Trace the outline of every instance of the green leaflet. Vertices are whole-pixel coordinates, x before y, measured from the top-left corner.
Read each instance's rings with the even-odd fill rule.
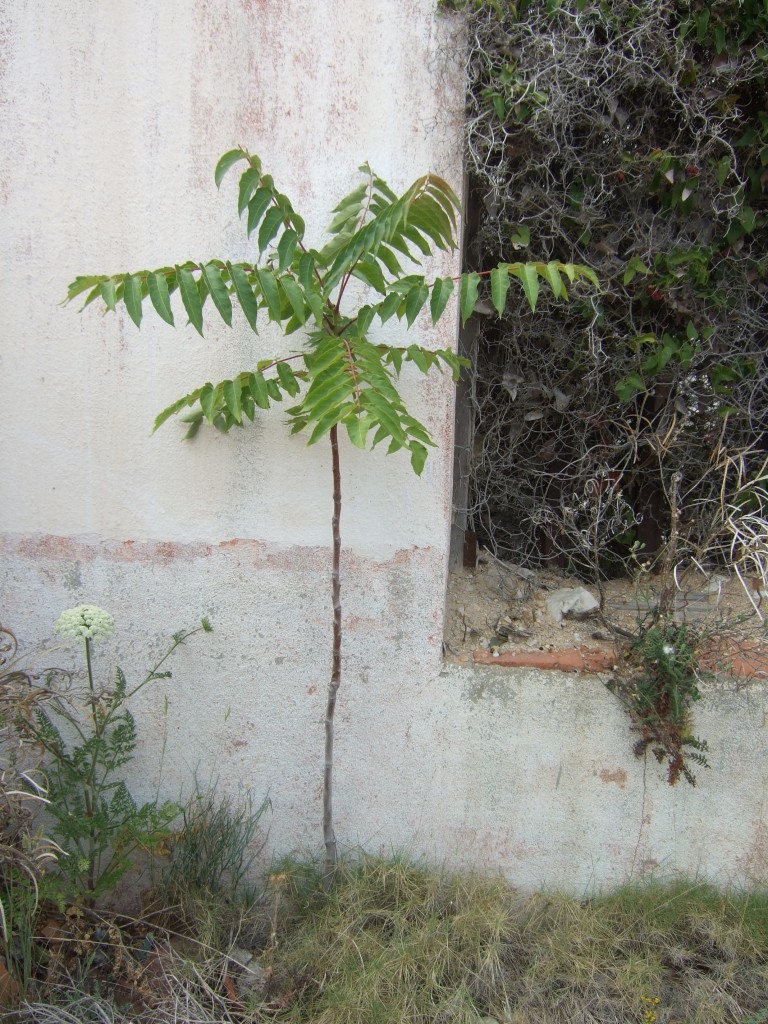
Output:
[[[480,279],[480,277],[476,272],[461,275],[460,290],[460,308],[462,325],[463,327],[474,311],[477,301]]]
[[[275,236],[283,223],[284,217],[283,211],[276,207],[272,207],[266,213],[259,229],[258,239],[259,253],[263,253]]]
[[[344,345],[336,336],[325,336],[313,353],[308,354],[304,359],[311,378],[318,376],[331,366],[336,365],[343,365],[344,357]]]
[[[179,412],[186,406],[190,406],[199,400],[201,389],[198,390],[177,400],[157,415],[154,422],[153,429],[153,433],[172,416]]]
[[[256,405],[263,409],[269,408],[270,401],[266,381],[262,372],[258,371],[247,376],[248,388],[253,399]]]
[[[437,278],[434,282],[432,288],[432,293],[430,301],[430,311],[433,324],[436,324],[443,314],[449,299],[454,290],[454,281],[450,278]]]
[[[241,215],[249,203],[251,197],[259,186],[260,174],[254,169],[250,167],[241,175],[239,186],[238,203],[238,214]]]
[[[217,409],[218,399],[217,393],[219,389],[214,389],[210,383],[206,383],[201,390],[200,397],[200,404],[204,414],[209,423],[213,423]]]
[[[258,309],[258,304],[247,274],[241,265],[228,263],[227,267],[239,302],[249,324],[255,333],[257,329],[256,325]]]
[[[366,389],[361,396],[361,403],[371,415],[373,422],[385,431],[385,435],[390,436],[401,445],[407,444],[407,439],[401,424],[399,410],[380,394],[372,389]]]
[[[405,314],[408,327],[412,325],[424,305],[429,297],[429,288],[422,280],[421,284],[411,289],[406,299],[405,306]]]
[[[506,264],[501,264],[492,270],[490,275],[491,293],[493,305],[497,312],[498,316],[502,317],[506,303],[506,298],[509,286],[509,271]]]
[[[303,239],[305,231],[305,223],[303,218],[291,210],[286,212],[285,220],[287,224],[292,225],[297,234],[298,239]]]
[[[303,324],[306,320],[307,312],[305,305],[303,292],[292,276],[287,275],[280,278],[278,282],[280,287],[285,293],[294,315],[299,324]]]
[[[394,252],[385,245],[381,244],[377,250],[376,257],[394,278],[402,274],[402,266],[395,256]]]
[[[110,311],[116,312],[116,288],[114,278],[109,278],[99,285],[100,294],[105,304]]]
[[[302,253],[299,264],[299,280],[306,293],[310,291],[316,286],[315,268],[315,259],[311,252]]]
[[[367,333],[376,314],[376,308],[372,306],[362,306],[358,312],[357,321],[357,330],[358,336],[362,337]]]
[[[321,328],[324,326],[324,315],[325,309],[322,296],[317,292],[309,290],[306,294],[306,300],[314,317],[318,327]]]
[[[422,444],[416,441],[411,441],[409,447],[411,455],[411,464],[415,473],[420,476],[425,465],[428,453],[428,449]]]
[[[222,271],[215,263],[211,262],[202,266],[201,270],[213,302],[222,318],[228,326],[232,326],[232,306],[228,289],[222,279]]]
[[[241,383],[238,377],[233,380],[227,380],[223,382],[223,398],[235,422],[241,423],[242,419],[241,392]]]
[[[320,418],[335,408],[339,408],[353,394],[355,387],[355,382],[349,373],[346,367],[341,367],[336,373],[330,372],[315,379],[312,383],[303,401],[300,405],[302,412],[307,415],[313,420]]]
[[[215,171],[214,178],[217,188],[220,188],[222,180],[230,168],[237,162],[242,159],[248,159],[248,154],[243,150],[238,148],[227,152],[220,158],[216,166]]]
[[[330,431],[331,428],[343,420],[355,410],[355,406],[349,402],[332,408],[318,419],[308,441],[308,445],[312,445],[323,436]]]
[[[248,238],[259,224],[264,214],[272,201],[272,191],[267,188],[263,187],[258,189],[248,203],[247,232]]]
[[[282,318],[280,297],[276,278],[272,272],[268,270],[257,270],[256,272],[263,296],[269,312],[270,319],[279,322]]]
[[[344,231],[350,224],[354,225],[361,213],[369,187],[368,183],[363,183],[340,202],[332,211],[336,214],[327,228],[328,234],[337,234]]]
[[[296,232],[293,228],[288,228],[283,233],[277,248],[279,264],[279,269],[282,271],[291,265],[298,242],[298,236]]]
[[[426,374],[435,362],[434,354],[416,345],[412,345],[407,350],[407,355],[422,373]]]
[[[68,286],[67,293],[66,302],[70,302],[76,297],[86,291],[89,291],[95,288],[98,289],[102,282],[110,279],[102,275],[100,276],[79,276]]]
[[[155,310],[163,320],[173,326],[174,320],[170,300],[169,286],[166,275],[163,271],[147,274],[147,282],[150,299]]]
[[[543,276],[545,276],[552,290],[553,294],[556,298],[561,298],[568,301],[568,293],[562,279],[558,264],[554,261],[550,261],[544,268]]]
[[[361,449],[365,449],[368,432],[373,424],[369,413],[359,413],[344,420],[348,435],[353,445]]]
[[[190,321],[202,337],[203,334],[202,304],[195,279],[190,270],[184,267],[176,266],[176,273],[183,304]]]
[[[404,355],[403,350],[396,347],[388,347],[384,357],[384,362],[393,366],[395,374],[399,377],[401,372]]]
[[[402,300],[401,296],[396,293],[390,293],[385,300],[376,307],[378,311],[382,324],[386,322],[398,310]]]
[[[385,296],[387,289],[387,285],[381,270],[377,262],[371,258],[362,258],[357,263],[354,270],[354,275],[358,277],[370,285],[381,294]]]
[[[123,281],[124,292],[123,297],[126,308],[131,318],[137,327],[140,327],[142,316],[142,306],[141,283],[138,277],[126,274]]]
[[[299,393],[300,387],[299,383],[291,367],[284,361],[277,362],[276,370],[282,388],[292,397]]]
[[[452,225],[444,209],[426,193],[411,205],[408,219],[410,225],[417,228],[433,240],[438,247],[443,250],[455,248]]]
[[[408,226],[403,229],[401,233],[403,237],[414,244],[421,251],[422,255],[427,256],[431,255],[431,247],[419,230],[412,226]]]
[[[535,265],[526,263],[520,266],[518,273],[522,284],[523,290],[530,305],[532,311],[535,311],[539,290],[539,283],[538,274]]]
[[[455,231],[457,227],[457,220],[456,216],[461,210],[461,205],[458,198],[447,182],[442,178],[436,175],[429,175],[429,184],[428,189],[431,196],[444,210],[449,220],[452,230]]]

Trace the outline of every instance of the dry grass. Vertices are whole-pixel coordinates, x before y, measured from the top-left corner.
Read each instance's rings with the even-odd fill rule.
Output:
[[[295,986],[293,1004],[283,1020],[328,1024],[479,1021],[488,1016],[512,1024],[571,1024],[576,1021],[615,1024],[656,1020],[714,1024],[739,1020],[768,1006],[768,897],[756,894],[727,896],[705,885],[631,887],[587,901],[556,895],[520,896],[501,880],[439,874],[399,861],[364,859],[343,871],[335,890],[329,896],[300,869],[286,870],[286,931],[270,958],[277,987]]]
[[[724,894],[704,884],[658,884],[624,888],[586,900],[555,894],[520,895],[500,879],[442,874],[402,860],[361,857],[343,864],[333,890],[325,891],[320,871],[305,863],[285,863],[271,872],[249,933],[268,937],[256,953],[266,984],[259,994],[234,996],[239,970],[232,957],[201,947],[192,956],[169,943],[162,959],[162,978],[147,1020],[193,1024],[279,1021],[294,1024],[476,1024],[489,1019],[508,1024],[753,1024],[765,1020],[768,1006],[768,893]],[[14,1019],[45,1024],[103,1021],[125,1024],[140,1017],[135,1004],[128,1011],[94,998],[85,1001],[80,990],[59,1001],[26,1006]]]

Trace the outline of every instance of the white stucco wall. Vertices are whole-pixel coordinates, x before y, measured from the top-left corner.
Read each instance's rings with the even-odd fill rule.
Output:
[[[100,671],[119,663],[135,679],[172,632],[208,614],[216,630],[177,652],[171,679],[137,700],[141,742],[132,783],[137,794],[179,797],[198,779],[271,795],[270,850],[319,848],[322,720],[330,659],[330,462],[327,451],[287,436],[280,414],[260,415],[256,427],[224,437],[205,432],[189,445],[172,422],[150,439],[152,419],[170,401],[206,380],[229,376],[284,344],[278,336],[213,325],[204,342],[191,327],[170,328],[148,316],[139,333],[128,319],[58,305],[75,275],[141,269],[188,258],[240,258],[250,251],[235,208],[236,175],[217,193],[211,176],[220,153],[239,144],[259,153],[318,239],[335,201],[355,184],[357,166],[366,159],[398,190],[429,169],[461,186],[460,115],[463,89],[452,23],[435,17],[433,0],[71,0],[21,1],[0,7],[0,124],[2,271],[0,278],[3,468],[0,478],[0,621],[16,630],[26,648],[48,644],[39,661],[72,665],[74,654],[49,640],[60,609],[85,601],[109,608],[118,622],[114,641],[96,656]],[[403,388],[440,443],[418,480],[403,457],[343,450],[345,679],[339,696],[336,800],[337,832],[341,845],[410,852],[505,873],[520,883],[577,887],[651,870],[699,870],[725,881],[754,876],[766,868],[764,690],[710,694],[700,731],[713,739],[713,768],[696,791],[669,787],[632,760],[624,719],[596,679],[442,667],[441,643],[450,507],[452,392],[450,382],[437,376],[427,381],[406,377]],[[433,331],[424,317],[416,325],[415,340],[438,347],[454,344],[455,320]],[[440,272],[457,271],[457,260],[442,259]]]
[[[172,400],[208,380],[229,376],[273,352],[297,347],[268,329],[255,337],[241,316],[231,330],[211,318],[205,341],[190,326],[168,327],[148,313],[139,333],[128,318],[58,305],[75,275],[143,269],[189,258],[242,258],[254,250],[236,213],[237,173],[216,190],[212,172],[221,153],[240,144],[257,153],[306,219],[309,239],[318,244],[334,204],[360,180],[357,167],[366,160],[399,191],[430,169],[462,189],[460,118],[463,91],[454,23],[436,17],[432,0],[103,0],[50,0],[2,5],[2,274],[0,278],[3,393],[2,553],[1,616],[28,647],[48,638],[60,609],[85,601],[111,609],[118,625],[111,654],[136,676],[172,632],[208,614],[216,631],[175,659],[173,684],[141,697],[141,755],[136,786],[152,791],[162,746],[164,793],[190,788],[191,772],[272,793],[274,846],[317,839],[324,693],[330,668],[330,561],[331,477],[328,444],[306,449],[304,437],[289,437],[279,411],[258,416],[256,427],[223,436],[207,431],[186,445],[176,423],[149,437],[154,416]],[[339,707],[340,733],[346,732],[355,693],[385,719],[399,715],[412,688],[439,671],[450,502],[452,385],[446,376],[422,381],[405,373],[403,391],[440,443],[418,480],[404,455],[361,454],[343,440],[345,680]],[[454,344],[455,317],[434,331],[425,315],[409,337],[437,348]],[[339,778],[360,739],[340,737]],[[388,734],[367,723],[366,759]],[[459,255],[442,257],[435,272],[457,271]],[[397,338],[402,327],[391,320],[383,337]],[[380,772],[383,751],[363,771]]]

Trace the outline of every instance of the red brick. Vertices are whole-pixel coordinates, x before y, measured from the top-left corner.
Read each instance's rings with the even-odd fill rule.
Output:
[[[481,650],[475,651],[473,656],[475,663],[507,667],[523,667],[574,672],[601,672],[610,671],[616,663],[616,656],[613,648],[591,648],[583,647],[549,651],[525,650],[500,652],[498,656],[492,655],[489,651]]]

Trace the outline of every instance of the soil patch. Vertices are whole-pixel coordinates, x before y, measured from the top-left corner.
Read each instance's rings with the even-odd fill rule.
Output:
[[[446,619],[445,654],[447,660],[461,663],[499,658],[501,664],[517,664],[516,653],[552,652],[574,649],[608,649],[636,634],[643,622],[649,620],[659,599],[659,581],[645,577],[640,582],[624,579],[606,581],[600,589],[556,570],[529,570],[482,551],[475,569],[454,569],[449,576]],[[765,644],[765,626],[761,618],[768,609],[768,601],[756,586],[748,595],[737,576],[691,572],[679,578],[675,606],[676,617],[708,632],[731,648],[746,643],[750,650]],[[568,608],[569,596],[581,591],[594,599],[592,610],[586,597],[583,607]]]

